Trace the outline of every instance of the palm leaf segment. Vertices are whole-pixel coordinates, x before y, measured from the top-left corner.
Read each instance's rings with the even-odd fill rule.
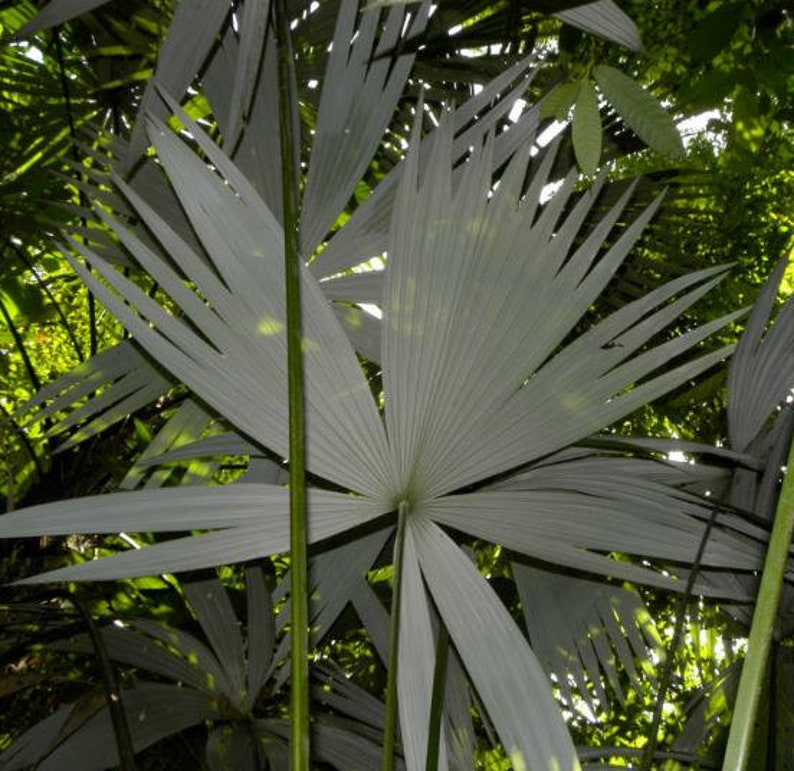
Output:
[[[495,140],[471,123],[478,109],[468,104],[420,142],[418,119],[411,154],[371,196],[377,202],[393,196],[393,213],[385,232],[388,261],[383,285],[381,339],[385,410],[381,417],[352,348],[317,281],[307,270],[303,276],[309,470],[344,493],[317,488],[310,491],[310,539],[316,541],[374,520],[402,505],[408,511],[402,614],[415,622],[401,629],[401,648],[414,666],[399,668],[404,750],[409,769],[423,767],[434,652],[430,595],[507,750],[545,765],[552,757],[564,768],[575,766],[575,753],[552,700],[545,673],[491,588],[441,525],[559,564],[669,584],[652,571],[611,561],[604,554],[615,550],[643,553],[643,544],[621,540],[628,509],[607,532],[592,520],[593,507],[615,502],[549,497],[547,489],[494,489],[487,484],[579,440],[718,362],[729,353],[721,350],[669,366],[735,315],[712,322],[654,347],[648,342],[719,281],[721,270],[709,270],[678,279],[618,311],[570,343],[568,335],[608,282],[656,208],[652,205],[603,252],[602,244],[620,219],[629,192],[589,232],[582,234],[599,187],[574,200],[572,176],[543,208],[538,205],[554,158],[551,151],[535,164],[525,190],[531,143],[514,155],[496,187],[492,171],[511,156],[531,119]],[[202,248],[190,244],[134,188],[117,177],[116,184],[152,237],[142,238],[122,221],[100,212],[136,260],[181,309],[176,317],[85,245],[71,240],[105,282],[71,258],[75,269],[148,354],[257,444],[285,457],[288,444],[281,225],[241,170],[185,115],[180,118],[212,165],[211,169],[154,116],[147,119],[148,135]],[[288,548],[287,494],[281,486],[253,483],[214,488],[150,490],[67,502],[2,517],[0,537],[45,533],[214,530],[199,538],[182,539],[56,572],[34,580],[97,579],[175,571],[253,558]],[[699,513],[656,510],[644,524],[643,542],[660,544],[654,558],[688,561],[695,549],[669,536],[670,528],[702,533]],[[757,547],[720,532],[708,557],[714,566],[754,567]],[[383,243],[382,222],[361,216],[350,220],[357,246]],[[329,151],[314,147],[313,164]],[[345,239],[344,227],[325,250]]]

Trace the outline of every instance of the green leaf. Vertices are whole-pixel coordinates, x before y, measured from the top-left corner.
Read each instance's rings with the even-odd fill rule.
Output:
[[[540,112],[540,119],[553,117],[560,121],[564,121],[567,117],[569,112],[575,101],[580,89],[580,84],[577,82],[570,82],[557,85],[542,102]]]
[[[688,46],[693,62],[700,64],[711,61],[722,49],[728,45],[743,21],[743,7],[747,4],[740,2],[726,2],[713,10],[700,21],[691,32],[688,42]]]
[[[600,161],[601,151],[601,124],[598,105],[598,100],[594,85],[591,80],[585,80],[580,85],[575,105],[573,121],[573,145],[577,161],[583,173],[590,175],[594,174]]]
[[[671,158],[680,158],[683,152],[682,140],[671,117],[652,95],[642,88],[633,80],[615,68],[607,65],[598,65],[593,71],[596,81],[604,96],[633,131],[652,149]]]

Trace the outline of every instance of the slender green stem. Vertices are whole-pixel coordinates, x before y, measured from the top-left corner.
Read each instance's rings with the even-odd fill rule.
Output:
[[[786,469],[775,515],[774,523],[766,556],[749,638],[746,658],[742,670],[723,766],[724,771],[741,771],[746,768],[750,753],[758,704],[766,673],[768,656],[775,624],[794,525],[794,440],[790,446]]]
[[[436,656],[432,694],[426,758],[426,771],[437,771],[439,758],[439,753],[447,666],[449,654],[449,632],[441,620],[437,641]]]
[[[79,161],[76,143],[77,137],[71,102],[69,83],[65,68],[60,31],[60,27],[55,27],[53,33],[57,62],[58,60],[61,86],[65,104],[70,135],[72,142],[72,154],[75,161]],[[87,298],[87,306],[89,325],[89,350],[92,357],[96,355],[98,348],[98,338],[96,304],[95,297],[89,288]],[[85,195],[80,189],[79,194],[80,205],[85,209],[90,207]],[[83,216],[82,221],[83,227],[86,227],[86,221]]]
[[[692,594],[696,578],[699,572],[705,550],[717,517],[718,510],[715,506],[712,511],[702,537],[683,592],[680,597],[675,610],[675,622],[673,635],[668,648],[667,655],[662,667],[656,699],[654,712],[649,731],[648,741],[643,749],[639,771],[651,771],[658,746],[658,736],[661,723],[666,695],[672,682],[673,673],[675,668],[675,655],[682,643],[684,631],[684,621],[687,609],[687,605]]]
[[[290,768],[294,771],[308,771],[310,763],[310,735],[308,648],[308,598],[307,519],[305,477],[305,428],[300,281],[301,275],[299,240],[299,201],[298,178],[294,149],[300,137],[295,136],[293,119],[294,89],[294,63],[289,23],[285,0],[276,0],[274,6],[278,61],[280,136],[282,169],[283,221],[285,249],[286,319],[288,353],[290,512],[291,604],[291,723]]]
[[[23,265],[29,270],[40,288],[47,297],[59,318],[71,342],[79,361],[83,362],[85,359],[82,349],[76,337],[75,333],[62,308],[43,279],[41,277],[32,262],[19,247],[12,243],[8,245]]]
[[[34,366],[25,346],[24,341],[10,314],[0,299],[0,315],[5,321],[20,354],[32,385],[37,391],[41,389],[41,382]]]
[[[0,413],[0,422],[7,422],[19,439],[24,447],[35,467],[37,476],[41,479],[44,474],[44,470],[32,444],[26,433],[16,422],[6,406],[4,404],[0,404],[2,408],[2,413]],[[13,506],[13,500],[9,492],[8,505]]]
[[[73,601],[83,617],[99,664],[105,693],[106,701],[110,716],[119,755],[120,767],[123,771],[137,771],[134,748],[125,712],[123,706],[121,691],[104,641],[87,605],[77,594],[73,594]]]
[[[398,685],[397,676],[399,652],[400,612],[403,554],[406,521],[410,504],[406,501],[401,501],[398,506],[397,517],[397,526],[394,550],[392,582],[391,621],[389,660],[387,681],[386,708],[382,765],[382,771],[393,771],[395,765],[394,754],[398,719],[397,708],[398,697],[397,693]]]

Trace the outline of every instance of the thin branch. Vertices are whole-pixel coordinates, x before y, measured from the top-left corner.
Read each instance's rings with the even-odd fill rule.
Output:
[[[73,330],[63,310],[46,284],[38,273],[35,267],[24,252],[13,243],[9,243],[8,245],[33,276],[39,287],[50,301],[66,331],[80,362],[85,361],[85,356]]]
[[[73,593],[72,597],[75,604],[85,621],[88,633],[98,659],[107,705],[111,719],[122,771],[137,771],[132,740],[125,712],[123,706],[121,691],[104,641],[87,605],[78,594]]]
[[[44,474],[44,470],[32,444],[26,433],[16,422],[8,411],[7,407],[0,400],[0,405],[3,409],[3,413],[0,415],[0,419],[8,423],[19,438],[25,448],[35,467],[38,478],[41,479]],[[9,494],[9,504],[13,503]]]
[[[2,316],[6,323],[12,336],[21,356],[30,380],[36,391],[41,390],[41,382],[34,366],[26,349],[22,338],[2,300],[0,300],[0,316]]]
[[[683,591],[676,606],[674,631],[661,672],[652,722],[649,731],[648,741],[643,750],[641,762],[639,767],[640,771],[651,771],[655,759],[657,755],[658,737],[666,696],[671,684],[675,665],[675,655],[682,643],[687,605],[692,595],[695,581],[699,572],[705,550],[719,511],[717,507],[713,507],[705,529]]]
[[[61,86],[66,109],[71,141],[72,153],[74,160],[79,163],[76,141],[77,137],[71,102],[69,83],[66,73],[59,27],[56,26],[53,31],[56,55],[59,68]],[[90,349],[90,357],[96,355],[98,348],[98,343],[96,309],[96,302],[93,294],[89,288],[87,303],[89,321]],[[80,189],[78,193],[81,206],[87,209],[88,203],[84,193]],[[83,227],[87,226],[86,219],[82,218]]]

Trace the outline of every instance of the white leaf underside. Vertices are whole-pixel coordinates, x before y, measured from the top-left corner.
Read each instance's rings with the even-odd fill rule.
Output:
[[[772,314],[779,286],[790,260],[786,256],[778,264],[763,288],[755,305],[728,371],[728,403],[727,408],[730,444],[734,451],[747,451],[751,443],[760,432],[774,410],[786,397],[794,386],[794,358],[790,355],[794,347],[794,302],[789,298],[779,311],[773,323],[769,324]]]
[[[151,111],[162,116],[164,111],[157,97],[156,87],[160,86],[172,93],[182,95],[200,70],[208,54],[215,44],[218,33],[229,14],[229,7],[214,0],[184,0],[177,7],[158,55],[155,77],[147,82],[132,133],[125,161],[126,171],[132,169],[146,146],[145,119]]]
[[[404,164],[398,164],[375,188],[368,198],[355,209],[346,225],[337,231],[312,263],[312,272],[319,277],[327,277],[383,253],[388,247],[390,225],[394,200],[404,169]],[[535,73],[529,71],[530,57],[526,57],[492,80],[480,92],[454,111],[455,138],[454,143],[454,156],[457,161],[467,156],[471,147],[479,145],[512,108],[516,100],[528,86]],[[532,145],[538,122],[539,109],[533,108],[524,113],[517,122],[506,131],[499,133],[495,140],[494,171],[521,147]],[[433,155],[434,133],[421,139],[421,167]]]
[[[182,588],[188,602],[195,614],[204,633],[212,648],[229,684],[230,699],[232,704],[243,709],[247,693],[245,666],[245,644],[231,602],[225,589],[217,578],[184,584]]]
[[[640,51],[643,47],[638,28],[627,14],[620,9],[618,5],[611,0],[598,0],[590,3],[553,14],[565,22],[591,33],[621,44],[634,51]]]
[[[220,530],[198,537],[186,537],[136,551],[126,552],[105,560],[90,562],[30,578],[28,582],[55,580],[102,580],[134,575],[149,575],[224,564],[287,551],[289,543],[288,489],[282,487],[252,483],[203,488],[170,488],[103,495],[31,507],[0,518],[0,537],[20,537],[38,534],[67,534],[75,532],[161,532],[216,528]],[[368,499],[317,490],[309,490],[310,540],[317,541],[364,524],[385,512]]]
[[[406,541],[410,532],[414,540],[422,574],[471,680],[494,723],[502,743],[509,754],[518,753],[527,768],[546,768],[577,769],[578,762],[569,734],[554,701],[546,675],[512,619],[484,578],[453,541],[431,522],[421,517],[409,518]]]
[[[337,17],[336,28],[327,66],[322,82],[322,91],[302,204],[301,225],[301,247],[304,254],[311,254],[337,219],[367,168],[396,106],[412,68],[415,55],[404,53],[394,58],[382,55],[394,49],[401,40],[421,34],[427,23],[430,3],[426,0],[412,16],[410,26],[406,24],[406,11],[403,7],[391,9],[378,40],[380,13],[363,13],[355,30],[359,0],[342,0]]]
[[[68,21],[105,4],[109,0],[50,0],[34,19],[19,32],[19,36],[26,36],[45,29],[53,27]]]
[[[52,400],[29,419],[29,423],[51,420],[60,412],[68,411],[67,415],[57,420],[46,435],[55,436],[78,424],[84,424],[58,448],[63,451],[97,434],[160,397],[173,386],[172,381],[147,358],[139,350],[132,341],[123,341],[79,365],[65,375],[44,388],[18,411],[17,415],[29,414],[33,408]],[[86,396],[92,397],[83,404]]]
[[[669,370],[669,362],[736,316],[729,316],[646,351],[642,346],[714,285],[723,269],[710,270],[679,279],[618,311],[545,362],[607,283],[656,207],[649,208],[602,257],[598,247],[628,199],[624,197],[609,214],[602,229],[569,256],[568,249],[596,196],[585,196],[563,222],[558,221],[571,192],[565,185],[535,220],[532,201],[517,203],[528,153],[515,157],[489,199],[492,144],[476,151],[464,168],[458,188],[452,187],[452,125],[448,117],[435,133],[434,153],[420,183],[417,152],[409,157],[393,212],[392,237],[384,284],[382,356],[387,428],[399,486],[414,500],[429,499],[524,464],[586,436],[667,390],[673,382],[696,374],[727,355],[727,349]],[[641,386],[628,390],[639,378],[647,378]]]
[[[168,452],[171,448],[178,447],[198,437],[211,425],[213,418],[201,406],[191,399],[186,399],[169,418],[136,460],[118,486],[122,490],[133,490],[143,482],[143,486],[149,489],[163,486],[169,479],[172,469],[163,468],[152,471],[148,462]],[[188,479],[195,469],[188,465]],[[180,484],[187,484],[188,480],[183,478]],[[203,464],[212,468],[215,464]]]
[[[404,757],[408,771],[418,771],[424,768],[427,751],[430,712],[436,649],[431,620],[430,604],[419,566],[418,546],[413,524],[410,520],[406,525],[403,549],[400,606],[398,681],[398,704]],[[439,769],[447,769],[446,744],[442,733],[439,755]]]

